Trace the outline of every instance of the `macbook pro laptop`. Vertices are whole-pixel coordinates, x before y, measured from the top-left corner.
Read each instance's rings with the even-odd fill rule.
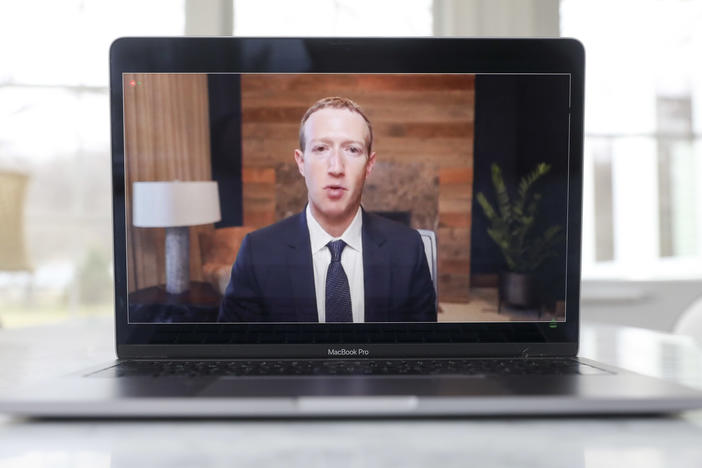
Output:
[[[572,39],[121,38],[110,50],[116,347],[117,360],[1,400],[0,412],[37,416],[162,417],[458,415],[621,413],[675,412],[702,406],[701,393],[578,357],[583,149],[584,49]]]

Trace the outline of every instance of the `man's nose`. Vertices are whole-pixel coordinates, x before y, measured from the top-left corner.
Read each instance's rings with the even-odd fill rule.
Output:
[[[342,175],[344,172],[344,164],[343,157],[340,149],[336,149],[331,152],[328,162],[328,173],[334,175]]]

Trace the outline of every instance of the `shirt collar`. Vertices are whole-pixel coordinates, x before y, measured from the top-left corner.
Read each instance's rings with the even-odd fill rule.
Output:
[[[312,214],[309,203],[306,208],[306,217],[310,238],[312,253],[314,254],[324,248],[331,241],[339,239],[343,240],[347,246],[359,252],[363,251],[361,239],[362,235],[362,210],[360,206],[354,218],[351,223],[339,238],[335,238],[328,234],[317,221]]]

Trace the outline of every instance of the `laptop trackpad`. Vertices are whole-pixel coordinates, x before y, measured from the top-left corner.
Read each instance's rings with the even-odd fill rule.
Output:
[[[445,376],[379,377],[356,376],[350,377],[324,376],[326,377],[281,377],[259,378],[242,377],[236,378],[220,378],[199,392],[197,396],[222,397],[284,397],[307,396],[342,396],[397,395],[438,396],[503,395],[509,392],[496,380],[480,376],[470,377]]]

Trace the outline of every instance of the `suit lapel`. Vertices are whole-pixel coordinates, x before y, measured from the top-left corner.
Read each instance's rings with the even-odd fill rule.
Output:
[[[304,209],[301,214],[296,215],[298,219],[293,224],[293,228],[285,240],[288,246],[286,262],[287,262],[289,278],[293,288],[292,295],[294,302],[298,322],[318,322],[318,317],[315,290],[311,248]]]
[[[387,322],[390,302],[390,257],[385,236],[377,229],[373,215],[368,215],[363,209],[363,223],[362,227],[364,280],[365,308],[364,313],[366,322]]]

